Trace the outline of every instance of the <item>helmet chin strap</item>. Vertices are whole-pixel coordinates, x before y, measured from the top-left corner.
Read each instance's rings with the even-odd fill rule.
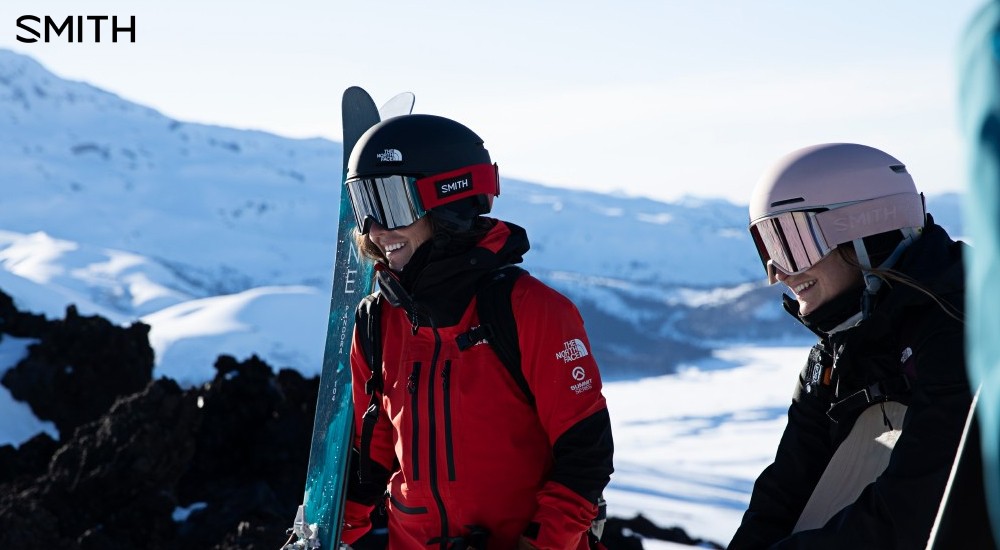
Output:
[[[870,316],[873,299],[880,288],[882,282],[880,278],[875,275],[871,272],[872,267],[870,258],[868,254],[862,238],[859,238],[852,241],[859,265],[861,266],[865,289],[862,295],[861,310],[862,319],[866,319]]]
[[[879,276],[872,272],[871,260],[867,252],[863,238],[852,240],[859,265],[861,266],[865,287],[862,297],[862,304],[861,309],[862,319],[867,319],[870,315],[874,297],[879,290],[883,281]],[[875,269],[889,269],[896,263],[902,254],[916,239],[922,233],[922,228],[907,227],[900,229],[903,237],[889,256]]]

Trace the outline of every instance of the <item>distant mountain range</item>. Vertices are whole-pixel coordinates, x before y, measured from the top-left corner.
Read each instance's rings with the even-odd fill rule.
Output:
[[[202,378],[199,364],[222,352],[243,356],[255,352],[273,364],[318,373],[331,275],[340,185],[342,144],[323,139],[289,139],[265,133],[181,122],[84,83],[60,79],[28,57],[0,49],[0,287],[12,294],[20,307],[55,317],[71,302],[85,314],[99,314],[121,324],[140,318],[149,323],[159,371],[194,381]],[[674,203],[550,187],[504,178],[493,214],[526,227],[533,246],[524,267],[573,299],[582,311],[598,358],[610,377],[670,372],[683,362],[705,356],[718,342],[804,340],[808,337],[779,310],[780,288],[767,286],[746,229],[746,206],[715,199],[687,198]],[[929,209],[954,235],[962,235],[958,195],[931,196]]]

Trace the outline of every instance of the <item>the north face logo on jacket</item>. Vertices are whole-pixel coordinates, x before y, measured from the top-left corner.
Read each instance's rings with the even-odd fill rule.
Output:
[[[556,358],[561,359],[566,363],[568,363],[575,360],[590,355],[583,342],[579,339],[574,339],[564,343],[564,347],[563,351],[556,353]]]

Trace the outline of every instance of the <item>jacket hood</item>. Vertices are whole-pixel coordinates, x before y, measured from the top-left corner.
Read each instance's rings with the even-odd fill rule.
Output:
[[[965,244],[953,240],[941,226],[934,224],[928,215],[928,222],[922,234],[904,255],[894,270],[908,277],[934,296],[906,283],[890,281],[891,287],[877,296],[873,316],[885,317],[890,325],[898,324],[901,319],[911,314],[911,308],[940,307],[952,315],[960,318],[964,316],[964,298],[965,276],[963,259]]]

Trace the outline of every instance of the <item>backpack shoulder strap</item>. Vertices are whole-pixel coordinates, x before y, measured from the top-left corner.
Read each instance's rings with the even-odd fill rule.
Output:
[[[483,340],[487,341],[530,403],[534,406],[534,397],[521,367],[521,356],[516,322],[511,303],[511,293],[514,285],[519,277],[527,273],[524,269],[514,265],[508,265],[495,270],[486,278],[477,291],[477,311],[480,322],[479,326],[459,336],[456,340],[460,349],[465,350]]]
[[[355,326],[359,334],[359,341],[374,378],[378,378],[377,382],[367,381],[366,386],[366,393],[371,394],[375,391],[382,391],[381,376],[381,369],[375,367],[380,366],[382,353],[381,338],[381,294],[377,292],[364,297],[356,309]]]
[[[360,450],[360,477],[363,483],[370,481],[374,475],[370,453],[372,436],[379,416],[381,396],[383,390],[381,324],[381,295],[377,292],[365,297],[357,307],[355,327],[359,334],[359,341],[372,374],[365,384],[366,393],[370,396],[370,401],[362,419]]]

